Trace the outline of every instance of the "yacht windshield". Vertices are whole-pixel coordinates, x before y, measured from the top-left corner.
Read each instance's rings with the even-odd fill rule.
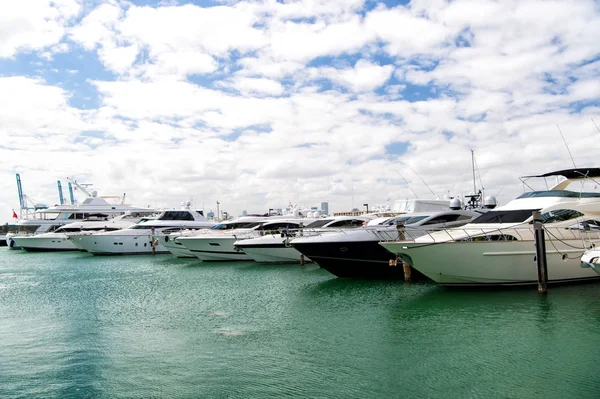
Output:
[[[527,192],[522,194],[518,197],[519,199],[524,198],[549,197],[579,198],[593,198],[600,197],[600,193],[582,192],[581,193],[565,190],[550,190],[548,191],[539,191]]]
[[[402,216],[395,219],[395,223],[402,222],[406,225],[408,225],[416,223],[430,216],[428,215],[423,215],[421,216]]]
[[[532,216],[532,212],[540,209],[530,209],[528,210],[511,210],[493,211],[489,211],[480,216],[470,223],[520,223],[525,221]]]

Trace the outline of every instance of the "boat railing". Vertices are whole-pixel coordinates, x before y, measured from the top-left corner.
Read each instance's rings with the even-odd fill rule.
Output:
[[[381,242],[414,242],[418,239],[423,243],[462,242],[516,241],[535,241],[533,229],[531,225],[520,225],[508,228],[489,229],[483,228],[479,229],[471,228],[466,229],[460,228],[431,230],[431,229],[374,230],[371,232],[376,235]],[[600,240],[600,231],[595,229],[591,230],[580,228],[548,227],[544,226],[546,240],[558,241],[569,240],[580,240],[584,241],[593,240]]]

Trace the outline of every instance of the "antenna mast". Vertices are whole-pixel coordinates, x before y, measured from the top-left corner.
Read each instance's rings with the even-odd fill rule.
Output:
[[[472,160],[472,164],[473,182],[473,194],[477,194],[476,183],[475,169],[475,165],[474,152],[472,148],[471,150]]]
[[[600,129],[593,119],[593,118],[590,117],[590,118],[598,131],[600,132]]]
[[[569,148],[566,141],[558,124],[556,125],[562,138],[564,143],[566,147],[570,157],[573,163],[574,168],[576,168],[576,166],[573,158]]]
[[[409,166],[409,167],[419,178],[423,183],[429,190],[433,195],[436,199],[437,197],[437,196],[433,191],[421,177],[413,168]]]
[[[410,186],[406,180],[403,176],[397,169],[396,171],[401,177],[404,181],[407,186],[415,196],[418,200],[418,196]]]

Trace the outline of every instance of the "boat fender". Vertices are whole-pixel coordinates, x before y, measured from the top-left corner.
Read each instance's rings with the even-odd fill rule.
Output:
[[[10,248],[14,248],[15,243],[14,240],[10,239],[9,242],[9,246]]]
[[[167,236],[169,235],[165,236],[165,241],[166,243],[169,242],[169,236]]]

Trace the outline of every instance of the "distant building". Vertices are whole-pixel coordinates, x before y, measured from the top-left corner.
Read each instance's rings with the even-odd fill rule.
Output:
[[[328,204],[328,202],[321,202],[321,212],[325,215],[329,215]]]

